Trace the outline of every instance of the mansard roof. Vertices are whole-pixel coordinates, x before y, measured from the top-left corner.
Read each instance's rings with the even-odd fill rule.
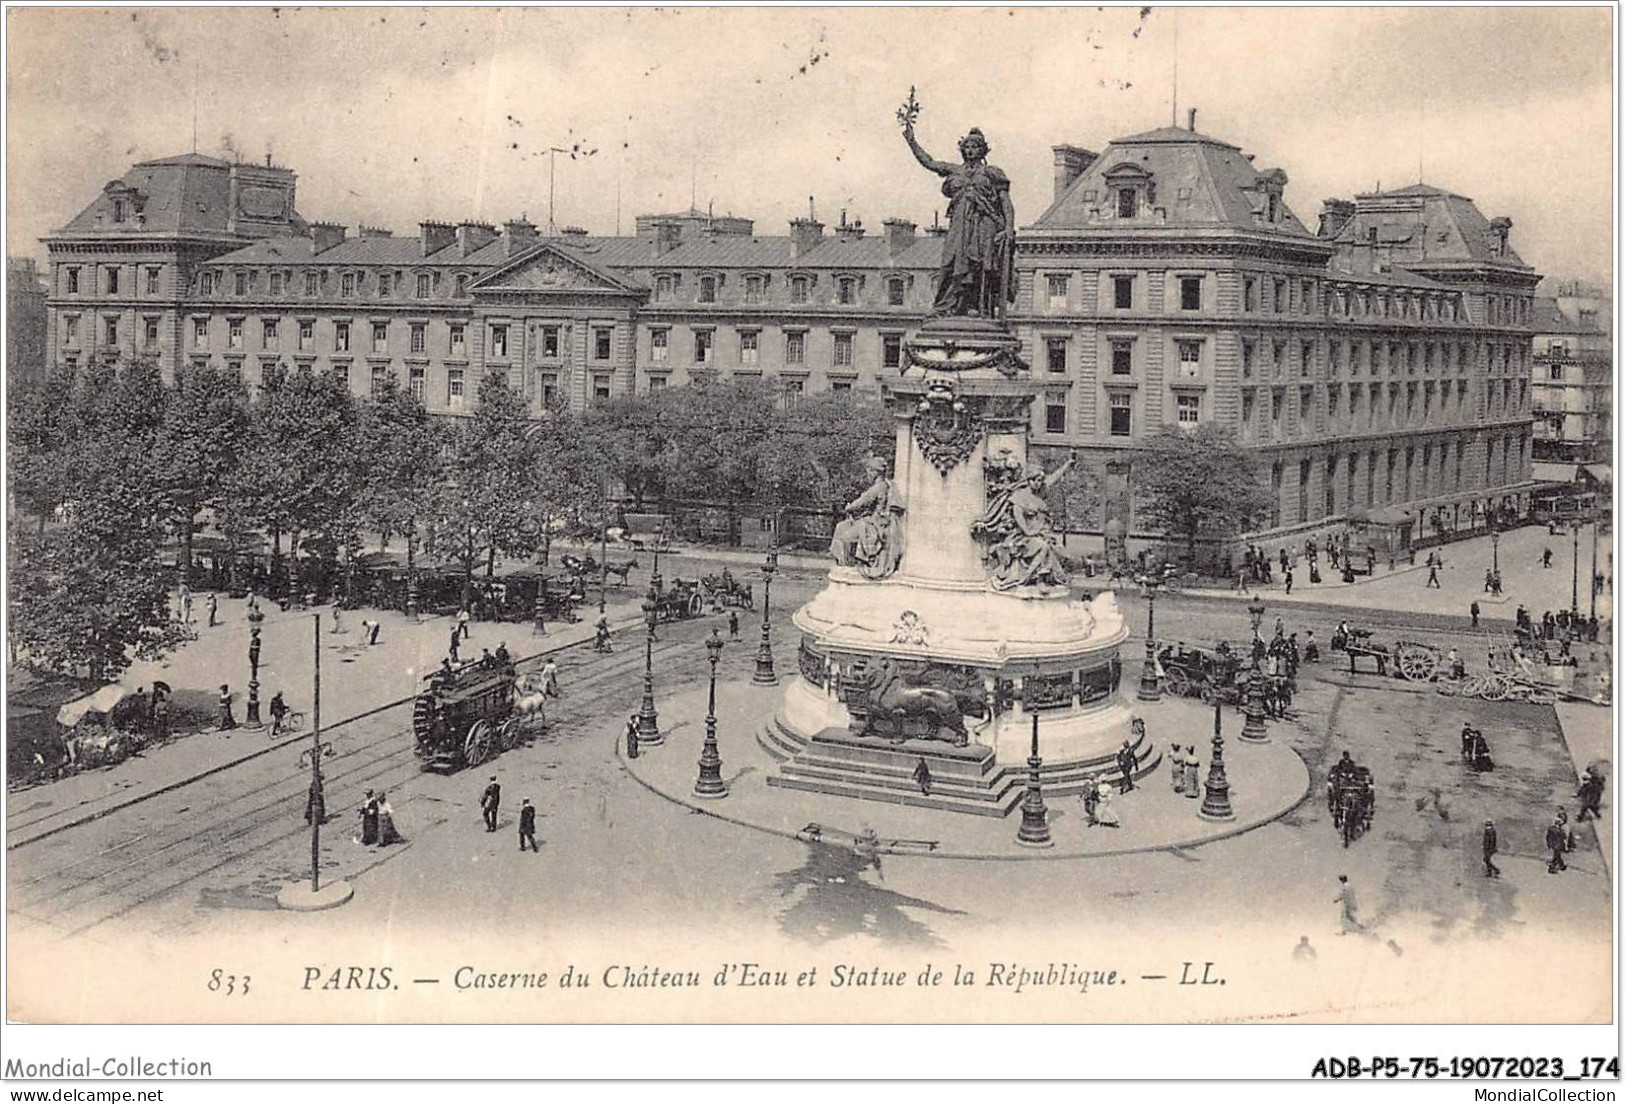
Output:
[[[1340,246],[1369,242],[1371,229],[1376,229],[1378,244],[1390,246],[1395,260],[1418,264],[1465,262],[1523,268],[1529,267],[1509,245],[1502,253],[1497,232],[1470,198],[1432,185],[1420,183],[1403,188],[1356,195],[1354,214],[1335,239]]]
[[[1281,200],[1277,223],[1267,221],[1267,193],[1285,182],[1285,175],[1277,170],[1258,171],[1237,146],[1190,130],[1170,126],[1113,140],[1056,202],[1033,222],[1032,229],[1043,231],[1076,229],[1126,231],[1155,228],[1226,229],[1279,234],[1306,239],[1314,237]],[[1149,205],[1162,212],[1127,220],[1116,219],[1106,185],[1108,177],[1120,178],[1128,166],[1146,173],[1155,187],[1155,200]]]

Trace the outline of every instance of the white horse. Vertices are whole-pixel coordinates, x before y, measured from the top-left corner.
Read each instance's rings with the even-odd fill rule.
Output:
[[[538,723],[545,728],[547,721],[545,710],[546,696],[542,675],[538,670],[521,675],[515,682],[515,696],[513,704],[513,716],[522,727],[528,728],[534,723]]]

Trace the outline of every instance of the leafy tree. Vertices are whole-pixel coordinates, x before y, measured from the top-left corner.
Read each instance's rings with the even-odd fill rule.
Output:
[[[292,374],[279,367],[267,372],[258,399],[251,405],[248,447],[242,455],[230,500],[238,522],[270,534],[274,559],[280,557],[282,536],[289,536],[289,555],[296,555],[303,539],[328,548],[355,542],[360,460],[356,446],[358,415],[355,401],[343,383],[330,374],[318,376],[305,364]]]
[[[562,410],[549,411],[531,437],[531,470],[523,505],[528,507],[527,530],[531,547],[536,549],[543,564],[549,563],[552,535],[559,528],[579,527],[589,520],[595,525],[607,522],[605,492],[615,470],[595,432],[602,420]]]
[[[1256,527],[1269,514],[1269,494],[1259,478],[1254,457],[1238,445],[1231,429],[1208,423],[1190,432],[1167,426],[1144,439],[1142,449],[1134,458],[1135,481],[1143,523],[1172,537],[1184,538],[1190,562],[1194,562],[1198,537],[1227,538]]]
[[[67,509],[62,527],[24,536],[14,532],[9,553],[12,640],[36,663],[67,674],[86,669],[93,678],[112,678],[128,664],[131,655],[154,656],[180,639],[185,630],[169,621],[168,578],[157,557],[169,511],[160,469],[166,393],[155,365],[145,361],[118,363],[107,359],[88,366],[71,390],[61,423],[67,428],[59,451]]]
[[[443,511],[448,530],[459,537],[457,556],[464,569],[465,587],[470,585],[477,553],[485,552],[487,578],[492,576],[497,555],[524,554],[532,548],[525,511],[519,506],[532,491],[537,423],[529,417],[523,401],[500,374],[488,374],[481,380],[474,415],[461,421],[453,431]]]
[[[671,428],[660,457],[667,474],[667,492],[681,498],[721,503],[727,512],[729,544],[739,543],[739,507],[764,495],[777,504],[788,484],[763,481],[762,452],[776,428],[776,392],[759,382],[719,382],[703,376],[688,387],[669,391],[662,399],[671,404],[665,424]],[[781,467],[768,473],[771,478],[785,476]]]
[[[69,468],[67,450],[71,433],[69,405],[74,391],[74,374],[65,369],[54,369],[38,381],[18,379],[10,381],[8,400],[8,465],[14,505],[35,518],[38,532],[42,533],[57,507],[67,501]]]
[[[422,527],[433,517],[445,480],[443,449],[445,436],[439,423],[430,417],[420,400],[401,388],[392,373],[381,388],[360,407],[359,451],[365,462],[359,476],[358,509],[365,524],[382,534],[401,534],[406,542],[408,596],[416,594],[416,554]]]
[[[162,446],[163,482],[172,513],[170,521],[181,542],[180,576],[183,580],[189,577],[197,518],[203,510],[223,507],[247,442],[249,423],[247,392],[238,375],[206,364],[178,367],[165,412]]]
[[[765,486],[781,486],[783,504],[823,510],[842,507],[868,483],[863,461],[872,454],[890,462],[895,451],[893,418],[882,407],[854,399],[850,394],[830,392],[805,399],[778,411],[761,451],[761,481]]]
[[[582,428],[598,464],[608,476],[620,484],[639,511],[664,498],[666,491],[666,473],[662,458],[669,448],[671,431],[668,423],[680,403],[675,400],[676,392],[666,391],[643,396],[624,396],[594,406],[579,416]]]

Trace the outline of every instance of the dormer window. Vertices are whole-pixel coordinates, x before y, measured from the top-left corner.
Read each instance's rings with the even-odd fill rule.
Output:
[[[674,297],[675,279],[671,274],[663,274],[656,277],[655,288],[655,301],[664,302],[669,301]]]
[[[709,275],[699,277],[699,288],[698,301],[702,303],[715,303],[717,298],[717,277]]]
[[[804,304],[808,302],[809,294],[809,279],[804,276],[796,276],[790,280],[791,302],[795,304]]]
[[[1123,162],[1107,171],[1104,178],[1117,218],[1122,219],[1134,219],[1140,217],[1141,211],[1155,202],[1154,184],[1149,173],[1138,164]]]
[[[113,219],[115,223],[123,223],[126,218],[126,207],[125,202],[121,199],[115,199],[113,205]]]
[[[887,301],[889,306],[903,306],[905,302],[905,294],[906,288],[904,279],[898,278],[892,278],[887,281]]]
[[[761,275],[748,275],[745,279],[745,285],[744,298],[746,303],[753,305],[759,304],[763,301],[765,282],[765,277]]]
[[[844,276],[837,281],[838,303],[845,305],[850,305],[856,302],[856,294],[857,282],[854,277]]]

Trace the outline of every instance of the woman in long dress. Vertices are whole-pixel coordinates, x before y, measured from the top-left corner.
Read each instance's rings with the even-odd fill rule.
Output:
[[[1199,762],[1195,747],[1192,745],[1185,763],[1185,775],[1184,794],[1190,798],[1201,797]]]
[[[1102,826],[1115,828],[1120,826],[1120,822],[1113,805],[1113,787],[1108,781],[1101,781],[1097,787],[1098,798],[1096,810],[1096,820]]]
[[[378,845],[383,846],[404,842],[403,838],[397,831],[393,817],[393,809],[387,798],[386,794],[380,793],[377,799],[378,837]]]
[[[1172,787],[1176,793],[1183,793],[1185,782],[1185,757],[1181,745],[1174,744],[1170,753],[1171,773],[1171,781]]]

